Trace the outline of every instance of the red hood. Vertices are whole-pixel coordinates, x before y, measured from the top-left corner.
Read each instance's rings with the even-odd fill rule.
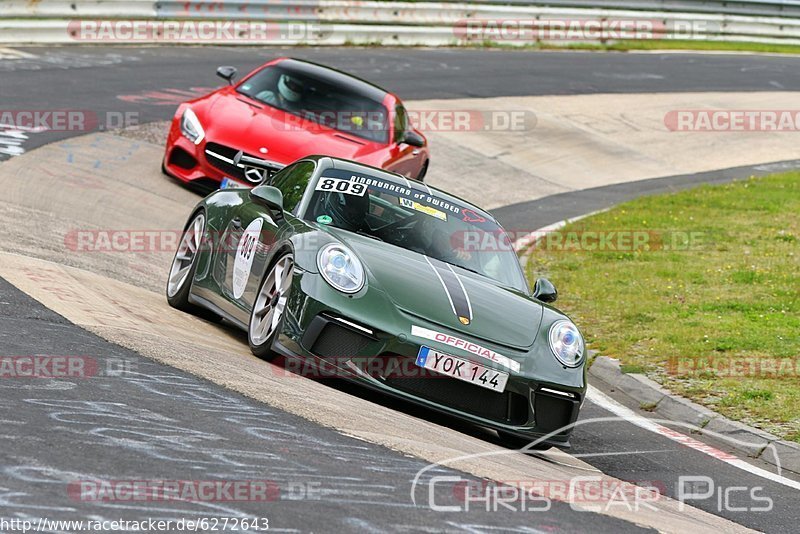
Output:
[[[240,149],[255,156],[285,164],[311,154],[322,154],[369,162],[369,156],[380,149],[383,145],[303,121],[295,116],[265,104],[250,105],[248,97],[224,90],[211,97],[204,111],[195,110],[206,132],[206,140]],[[260,151],[261,146],[268,149],[266,154]],[[310,126],[306,130],[304,124]]]

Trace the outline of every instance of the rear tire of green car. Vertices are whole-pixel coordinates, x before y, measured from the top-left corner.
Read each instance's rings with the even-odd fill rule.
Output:
[[[197,316],[212,322],[220,322],[222,317],[208,310],[197,307],[189,302],[189,296],[192,282],[197,266],[197,260],[202,243],[205,230],[205,215],[204,211],[198,211],[193,217],[183,232],[168,276],[166,292],[167,300],[172,307]]]

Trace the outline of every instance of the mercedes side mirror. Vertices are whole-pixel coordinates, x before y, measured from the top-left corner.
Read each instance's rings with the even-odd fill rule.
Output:
[[[403,142],[411,146],[419,147],[423,147],[425,145],[425,141],[423,137],[418,133],[412,130],[405,131],[403,138]]]
[[[233,79],[237,76],[237,69],[232,66],[221,66],[217,68],[216,75],[228,81],[229,85],[233,83]]]

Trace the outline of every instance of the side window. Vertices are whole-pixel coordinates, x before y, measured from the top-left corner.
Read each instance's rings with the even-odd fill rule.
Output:
[[[402,105],[398,105],[395,107],[394,128],[394,143],[401,143],[408,127],[408,119],[406,110]]]
[[[283,170],[276,174],[271,184],[281,190],[283,196],[284,210],[292,212],[300,201],[307,187],[310,178],[315,168],[315,163],[311,161],[301,161]]]

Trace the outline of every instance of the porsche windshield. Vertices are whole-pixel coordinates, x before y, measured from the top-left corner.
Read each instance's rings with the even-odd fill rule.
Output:
[[[318,181],[305,214],[305,219],[364,235],[434,258],[493,279],[507,286],[527,292],[527,287],[516,255],[504,230],[485,213],[470,205],[438,197],[402,184],[340,169],[326,169]]]
[[[286,125],[287,129],[307,129],[315,124],[338,130],[367,140],[385,144],[388,142],[388,125],[386,109],[381,102],[374,101],[348,88],[334,85],[277,65],[265,68],[246,80],[238,87],[237,91],[259,101],[287,112],[297,117],[296,121]]]

